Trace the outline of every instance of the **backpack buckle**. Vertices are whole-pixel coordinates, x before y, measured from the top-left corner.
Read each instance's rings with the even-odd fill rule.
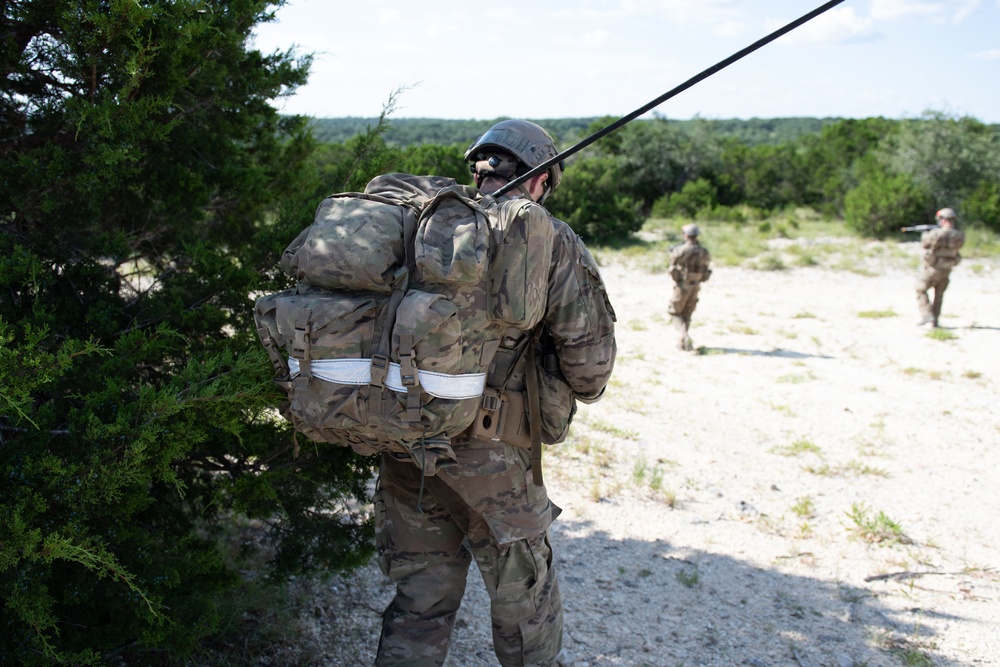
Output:
[[[419,385],[417,368],[415,364],[415,355],[412,351],[408,354],[400,354],[400,381],[402,386],[408,389]]]
[[[490,388],[486,388],[483,393],[481,405],[482,409],[491,412],[495,412],[501,408],[501,391],[498,389]]]
[[[389,359],[384,355],[374,354],[371,360],[370,380],[369,384],[376,387],[383,388],[389,367]]]
[[[403,387],[407,388],[408,394],[412,388],[419,386],[418,371],[415,361],[414,339],[412,333],[405,333],[400,335],[398,352],[400,368],[400,380]]]

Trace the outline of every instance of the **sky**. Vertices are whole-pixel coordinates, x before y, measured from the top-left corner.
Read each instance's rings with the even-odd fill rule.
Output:
[[[277,103],[281,112],[316,117],[377,117],[394,98],[391,117],[457,119],[622,117],[642,107],[751,44],[824,4],[824,0],[517,0],[495,3],[423,0],[290,0],[256,31],[254,45],[266,54],[277,51],[314,55],[308,83]],[[1000,0],[847,0],[659,105],[648,113],[679,120],[782,117],[911,118],[930,112],[1000,124]]]

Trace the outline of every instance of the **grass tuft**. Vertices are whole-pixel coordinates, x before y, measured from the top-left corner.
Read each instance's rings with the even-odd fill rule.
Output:
[[[908,544],[913,543],[904,533],[899,523],[892,519],[884,512],[873,513],[863,504],[855,503],[846,515],[853,522],[856,534],[863,540],[870,543],[881,545]]]
[[[886,310],[876,310],[862,311],[858,313],[858,317],[861,318],[876,319],[897,317],[897,313],[892,309],[890,308]]]

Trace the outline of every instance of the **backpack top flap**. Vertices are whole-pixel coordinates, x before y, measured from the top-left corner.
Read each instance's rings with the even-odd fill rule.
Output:
[[[305,284],[320,288],[391,292],[396,275],[405,264],[404,231],[408,218],[413,219],[414,212],[389,200],[357,193],[328,196],[318,207],[314,222],[285,251],[279,265],[288,275]]]
[[[457,185],[456,181],[452,178],[437,176],[420,176],[402,173],[392,173],[374,177],[365,187],[364,193],[379,195],[396,201],[401,204],[414,205],[418,208],[422,208],[425,203],[438,192],[445,188]]]
[[[380,176],[369,182],[363,193],[348,192],[332,195],[324,199],[317,208],[313,222],[287,247],[278,265],[290,276],[308,285],[324,288],[385,292],[391,292],[406,268],[406,230],[415,228],[415,220],[423,208],[440,189],[455,185],[454,179],[431,176],[417,176],[397,173]]]
[[[453,186],[440,191],[424,209],[419,219],[414,245],[417,283],[474,286],[481,281],[486,269],[490,239],[490,226],[487,214],[478,201],[483,197],[478,190],[467,186]]]

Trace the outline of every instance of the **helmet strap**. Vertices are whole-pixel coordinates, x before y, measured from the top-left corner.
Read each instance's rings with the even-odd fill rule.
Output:
[[[477,187],[481,187],[483,182],[488,178],[494,178],[508,184],[514,177],[519,176],[518,171],[526,172],[529,168],[512,157],[505,154],[480,154],[476,156],[476,161],[470,164]],[[516,189],[526,198],[534,200],[524,183],[519,183]],[[540,201],[546,197],[549,191],[547,180]]]

